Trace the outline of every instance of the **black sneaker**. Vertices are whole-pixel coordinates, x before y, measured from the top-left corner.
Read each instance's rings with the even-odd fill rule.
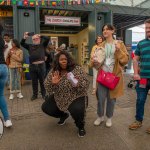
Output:
[[[38,99],[36,98],[38,97],[34,95],[31,97],[31,101]]]
[[[69,116],[69,114],[67,113],[62,117],[61,117],[58,123],[58,125],[64,125]]]
[[[84,137],[86,133],[85,129],[79,129],[78,134],[79,137]]]

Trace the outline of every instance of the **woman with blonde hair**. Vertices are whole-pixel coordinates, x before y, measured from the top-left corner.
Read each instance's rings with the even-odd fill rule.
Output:
[[[97,70],[94,66],[93,68],[93,62],[92,64],[93,61],[92,60],[96,50],[100,48],[101,47],[101,43],[102,43],[104,39],[103,40],[103,36],[98,35],[95,41],[96,45],[93,46],[90,56],[90,64],[93,69],[93,89],[92,94],[93,96],[96,92],[96,84]]]
[[[21,78],[22,66],[23,56],[23,52],[20,48],[20,46],[19,42],[15,39],[13,39],[12,42],[12,49],[11,49],[9,54],[10,58],[10,62],[9,66],[10,70],[10,95],[9,99],[11,100],[14,99],[14,93],[17,93],[17,97],[19,98],[23,98],[23,96],[21,92]]]

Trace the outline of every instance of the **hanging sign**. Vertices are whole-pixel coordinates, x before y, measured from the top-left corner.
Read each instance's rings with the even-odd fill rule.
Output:
[[[80,17],[70,17],[56,16],[50,16],[46,15],[45,18],[45,24],[56,25],[58,25],[69,26],[67,25],[72,26],[80,26],[81,25],[81,21]]]

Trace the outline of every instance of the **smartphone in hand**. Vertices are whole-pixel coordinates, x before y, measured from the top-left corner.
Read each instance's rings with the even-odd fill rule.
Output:
[[[28,32],[28,36],[33,36],[34,34],[34,32]]]
[[[71,83],[74,87],[76,87],[78,83],[78,80],[77,80],[72,72],[68,72],[70,73],[67,73],[67,78]]]

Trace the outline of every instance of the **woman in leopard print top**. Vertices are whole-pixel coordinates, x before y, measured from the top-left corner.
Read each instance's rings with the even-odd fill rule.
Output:
[[[79,130],[79,136],[84,136],[85,134],[84,123],[84,119],[87,101],[87,92],[89,84],[89,82],[87,78],[87,76],[80,66],[76,65],[68,52],[63,51],[59,53],[56,56],[52,70],[52,71],[49,72],[45,81],[45,88],[49,97],[43,104],[42,106],[42,110],[47,114],[54,117],[59,118],[60,118],[58,124],[63,125],[68,117],[69,117],[69,114],[65,111],[69,111],[72,117],[75,121],[75,123]],[[77,80],[78,82],[75,86],[68,77],[67,78],[69,72],[71,72]]]

